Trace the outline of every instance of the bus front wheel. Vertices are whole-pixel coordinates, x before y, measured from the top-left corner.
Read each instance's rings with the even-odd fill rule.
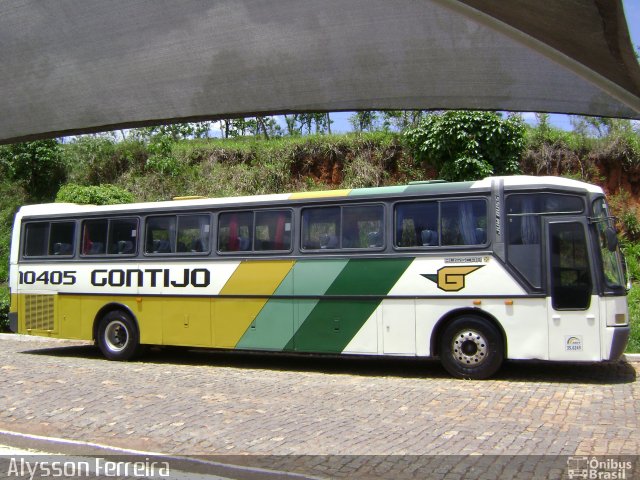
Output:
[[[129,360],[135,357],[138,353],[140,348],[138,331],[134,322],[128,314],[119,310],[107,312],[101,320],[98,327],[97,343],[99,348],[105,357],[111,360]]]
[[[469,379],[484,379],[488,378],[497,372],[501,366],[504,358],[504,344],[502,336],[498,329],[491,323],[482,318],[472,315],[467,315],[456,318],[446,327],[440,339],[440,355],[441,363],[448,372],[455,377]]]

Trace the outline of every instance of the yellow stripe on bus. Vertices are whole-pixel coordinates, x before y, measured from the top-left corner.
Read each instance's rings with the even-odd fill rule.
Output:
[[[338,190],[315,191],[292,193],[289,198],[292,200],[299,199],[320,198],[335,197],[348,196],[352,189],[340,189]]]
[[[276,260],[272,261],[245,261],[241,263],[221,290],[219,295],[272,295],[294,265],[294,261]],[[215,347],[234,348],[244,333],[266,303],[269,298],[218,298],[213,301],[214,305],[214,315]]]

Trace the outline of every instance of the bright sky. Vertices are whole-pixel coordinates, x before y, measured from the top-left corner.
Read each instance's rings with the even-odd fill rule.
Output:
[[[640,51],[640,0],[623,0],[626,18],[630,33],[632,44],[637,51]],[[341,112],[330,114],[333,121],[332,128],[333,133],[338,133],[351,131],[352,127],[349,122],[349,118],[354,112]],[[551,123],[557,127],[568,130],[572,129],[569,115],[557,114],[552,114],[550,117]],[[523,115],[526,121],[530,123],[535,123],[535,113],[524,112]]]

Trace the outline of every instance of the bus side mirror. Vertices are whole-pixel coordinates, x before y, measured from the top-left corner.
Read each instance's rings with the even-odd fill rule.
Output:
[[[609,251],[614,252],[618,247],[618,239],[616,233],[614,229],[610,227],[607,227],[605,231],[606,245]]]

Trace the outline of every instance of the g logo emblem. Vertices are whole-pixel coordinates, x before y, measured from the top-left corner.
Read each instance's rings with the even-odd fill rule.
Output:
[[[448,292],[456,292],[465,288],[465,277],[469,274],[481,268],[482,266],[449,266],[443,267],[438,270],[436,275],[432,274],[423,274],[424,277],[436,283],[439,289]]]

